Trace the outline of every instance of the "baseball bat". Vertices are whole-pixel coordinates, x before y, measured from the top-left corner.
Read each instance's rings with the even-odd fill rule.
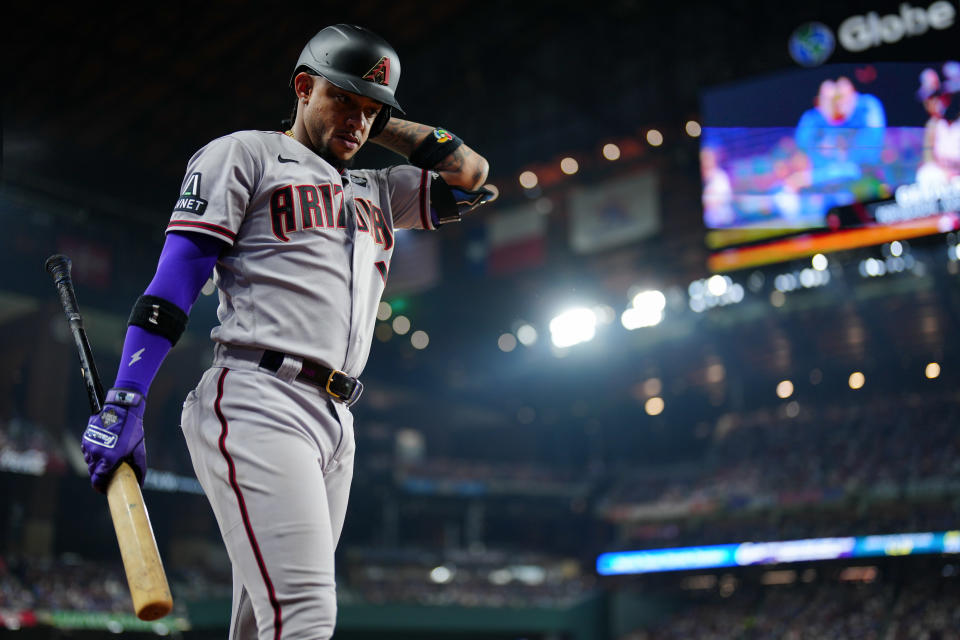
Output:
[[[173,607],[172,598],[144,501],[136,475],[130,465],[124,462],[114,471],[107,489],[108,502],[135,611],[138,618],[147,621],[155,620],[169,614]],[[45,268],[53,278],[77,348],[92,414],[100,413],[103,404],[104,393],[84,327],[71,278],[71,260],[66,256],[57,254],[46,259]]]

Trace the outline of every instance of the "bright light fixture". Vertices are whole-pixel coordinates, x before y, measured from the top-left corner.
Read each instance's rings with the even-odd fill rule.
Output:
[[[793,383],[789,380],[783,380],[779,382],[776,388],[776,393],[779,398],[784,399],[789,397],[793,394],[794,388]]]
[[[552,319],[549,325],[553,344],[560,349],[591,340],[595,336],[597,320],[593,311],[588,308],[573,308],[562,313]]]
[[[849,377],[848,382],[850,388],[855,390],[859,389],[863,387],[865,383],[865,377],[863,373],[858,371],[852,372]]]

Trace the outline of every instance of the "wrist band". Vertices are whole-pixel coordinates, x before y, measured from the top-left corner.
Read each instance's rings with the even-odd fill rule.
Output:
[[[431,169],[455,151],[463,144],[462,140],[452,133],[442,128],[436,128],[428,134],[424,140],[414,149],[409,158],[410,164],[425,169]]]

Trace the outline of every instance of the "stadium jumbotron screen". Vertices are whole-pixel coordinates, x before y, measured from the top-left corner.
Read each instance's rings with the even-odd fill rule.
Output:
[[[704,216],[712,271],[726,271],[841,250],[956,230],[960,225],[960,62],[826,65],[815,69],[797,70],[706,91],[702,96],[704,124],[700,150]]]

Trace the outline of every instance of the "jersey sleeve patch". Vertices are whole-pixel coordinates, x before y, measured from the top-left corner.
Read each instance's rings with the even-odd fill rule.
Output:
[[[193,172],[187,180],[184,191],[177,200],[173,211],[191,213],[202,216],[209,202],[201,197],[200,191],[202,174],[199,172]]]
[[[276,152],[263,141],[263,132],[241,131],[213,140],[197,151],[189,160],[183,181],[166,230],[192,231],[221,238],[232,245],[237,238],[252,197],[263,174],[262,159],[268,151]]]

